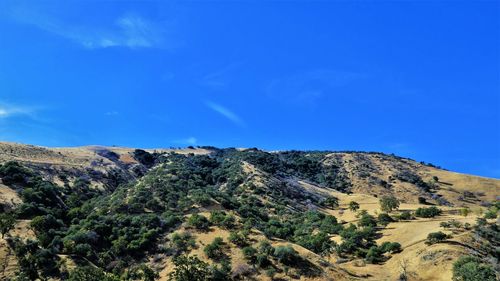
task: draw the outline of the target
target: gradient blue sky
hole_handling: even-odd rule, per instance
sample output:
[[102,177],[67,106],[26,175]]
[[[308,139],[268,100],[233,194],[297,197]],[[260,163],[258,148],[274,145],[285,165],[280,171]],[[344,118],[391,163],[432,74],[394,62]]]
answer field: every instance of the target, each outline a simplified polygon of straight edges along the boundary
[[277,1],[181,2],[167,1],[0,1],[0,140],[51,146],[73,146],[95,144],[141,147],[160,147],[198,145],[212,145],[220,147],[257,147],[265,149],[314,149],[382,151],[433,163],[455,171],[500,178],[500,1]]

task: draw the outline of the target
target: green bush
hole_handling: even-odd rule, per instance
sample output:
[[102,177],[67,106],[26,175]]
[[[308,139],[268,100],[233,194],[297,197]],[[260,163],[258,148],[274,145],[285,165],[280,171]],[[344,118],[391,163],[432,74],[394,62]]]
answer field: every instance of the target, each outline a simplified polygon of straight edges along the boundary
[[19,185],[24,186],[28,185],[31,180],[34,176],[34,173],[20,164],[14,161],[10,161],[0,166],[0,177],[2,178],[2,182],[6,185]]
[[235,231],[231,232],[228,238],[229,241],[234,244],[241,247],[246,246],[248,243],[248,232],[246,231],[242,231],[234,232]]
[[210,215],[210,222],[215,225],[216,225],[225,229],[230,229],[234,227],[236,222],[236,218],[232,215],[231,214],[227,214],[223,211],[212,211]]
[[380,225],[384,225],[385,226],[392,222],[394,222],[394,220],[391,216],[386,213],[382,213],[377,216],[377,221]]
[[448,236],[444,233],[440,231],[438,232],[429,233],[426,240],[426,244],[431,245],[445,240]]
[[497,280],[495,272],[492,267],[482,263],[480,259],[476,257],[470,256],[461,256],[453,265],[453,280],[456,281],[493,281]]
[[177,232],[172,235],[171,240],[172,246],[175,251],[176,256],[193,248],[197,245],[195,240],[189,232],[179,233]]
[[383,259],[383,254],[382,250],[378,247],[377,246],[373,246],[371,247],[370,247],[366,254],[365,260],[369,263],[370,263],[374,264],[382,261]]
[[194,214],[190,216],[187,222],[189,226],[194,227],[199,230],[203,230],[205,231],[209,229],[210,225],[210,223],[206,217],[202,215],[196,214]]
[[322,202],[322,206],[333,209],[337,208],[339,206],[339,202],[338,198],[331,196],[332,197],[328,197]]
[[406,211],[402,211],[398,216],[398,219],[401,220],[412,220],[413,218],[412,212],[404,210]]
[[384,242],[380,247],[381,251],[385,253],[389,252],[392,253],[397,253],[402,251],[401,244],[397,242]]
[[315,234],[308,233],[294,238],[295,242],[301,246],[319,254],[326,254],[330,252],[336,245],[334,241],[330,239],[329,235],[324,232],[320,232]]
[[214,260],[219,260],[223,258],[225,254],[224,255],[223,249],[224,243],[222,238],[220,237],[215,237],[213,241],[204,248],[204,252],[207,257]]
[[442,213],[441,209],[438,208],[434,206],[427,208],[418,208],[415,212],[415,216],[420,217],[427,218],[431,218],[439,215]]
[[205,281],[210,280],[211,274],[208,264],[200,260],[196,257],[179,256],[173,260],[175,267],[173,271],[169,275],[169,281]]
[[16,223],[16,220],[13,214],[11,213],[1,213],[0,216],[0,231],[2,239],[4,238],[5,234],[6,234],[11,230],[13,229]]
[[374,227],[377,225],[377,221],[376,220],[373,216],[368,214],[369,213],[364,213],[366,214],[363,214],[358,222],[358,226],[362,227],[366,227],[369,226]]
[[259,253],[263,254],[267,256],[267,255],[271,255],[273,254],[275,249],[274,248],[267,240],[262,240],[259,244],[258,249]]
[[70,272],[68,280],[71,281],[84,281],[95,280],[112,281],[116,281],[120,280],[118,277],[111,274],[106,274],[102,269],[92,266],[85,266],[81,267],[77,267],[73,270]]
[[359,203],[355,202],[356,201],[351,201],[349,204],[349,210],[353,212],[356,212],[360,207]]
[[246,260],[247,259],[252,264],[256,262],[256,255],[258,251],[254,248],[250,246],[249,246],[242,248],[242,252]]
[[280,262],[286,265],[294,265],[298,258],[298,254],[292,246],[288,245],[286,246],[277,246],[274,251],[274,255],[278,260]]

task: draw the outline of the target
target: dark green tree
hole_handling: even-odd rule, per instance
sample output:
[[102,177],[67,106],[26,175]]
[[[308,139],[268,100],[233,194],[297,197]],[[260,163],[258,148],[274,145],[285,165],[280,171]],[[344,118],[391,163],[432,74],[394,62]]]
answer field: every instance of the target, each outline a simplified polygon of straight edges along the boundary
[[385,212],[390,212],[399,208],[400,203],[398,199],[395,196],[389,195],[385,196],[383,196],[380,200],[380,202],[381,210]]
[[6,234],[15,227],[16,221],[16,220],[13,214],[11,213],[3,213],[1,214],[0,215],[0,232],[2,236],[3,239],[5,235]]
[[200,260],[196,257],[179,256],[173,260],[175,266],[174,270],[169,274],[169,281],[204,281],[208,280],[211,276],[211,272],[208,264]]
[[359,203],[355,202],[356,201],[351,201],[349,204],[349,210],[353,212],[356,212],[360,207]]
[[492,267],[482,263],[480,259],[476,257],[470,256],[462,256],[454,263],[453,268],[453,281],[474,281],[478,280],[485,281],[493,281],[497,280],[495,272]]

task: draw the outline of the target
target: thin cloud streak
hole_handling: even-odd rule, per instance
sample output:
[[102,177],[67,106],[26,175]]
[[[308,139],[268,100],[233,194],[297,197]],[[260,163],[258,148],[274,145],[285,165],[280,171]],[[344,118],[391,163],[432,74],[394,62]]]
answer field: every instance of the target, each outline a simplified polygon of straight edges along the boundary
[[207,107],[208,107],[219,114],[223,116],[235,124],[239,126],[245,126],[245,125],[242,119],[234,113],[228,109],[219,104],[208,101],[205,102],[205,103]]
[[193,137],[187,137],[189,138],[177,140],[173,141],[174,143],[186,145],[196,145],[198,142],[197,138]]
[[3,119],[15,116],[24,115],[26,115],[31,116],[34,112],[34,110],[30,108],[9,104],[4,103],[0,103],[0,119]]
[[88,49],[94,49],[116,47],[124,47],[132,49],[141,48],[168,48],[173,47],[172,43],[165,40],[165,31],[155,23],[139,16],[130,14],[124,15],[114,20],[113,24],[107,26],[75,25],[36,11],[31,11],[18,9],[14,9],[10,16],[19,23],[31,25],[39,29],[59,36],[74,42]]

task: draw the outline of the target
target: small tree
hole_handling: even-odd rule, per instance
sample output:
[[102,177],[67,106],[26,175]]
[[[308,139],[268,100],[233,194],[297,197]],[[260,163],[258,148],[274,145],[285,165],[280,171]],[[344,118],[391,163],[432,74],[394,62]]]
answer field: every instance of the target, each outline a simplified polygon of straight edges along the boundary
[[204,281],[210,279],[210,272],[208,264],[200,260],[196,257],[179,256],[173,261],[175,266],[174,271],[169,274],[169,281]]
[[0,232],[2,236],[2,240],[4,238],[5,234],[6,234],[11,230],[13,229],[16,223],[16,220],[12,213],[4,213],[2,214],[0,214]]
[[397,218],[400,220],[412,220],[413,218],[413,216],[411,212],[406,210],[404,211],[402,211]]
[[431,233],[428,234],[426,244],[429,245],[435,244],[439,242],[444,241],[447,237],[448,236],[444,233],[440,231],[439,232],[435,232]]
[[246,259],[252,264],[254,264],[256,262],[256,258],[257,250],[251,246],[247,246],[242,249],[242,252],[245,258]]
[[339,202],[338,198],[332,196],[327,198],[323,201],[323,206],[328,207],[332,209],[334,209],[338,207],[339,206]]
[[219,260],[224,256],[223,249],[223,245],[224,243],[222,238],[220,237],[216,237],[213,241],[204,248],[204,252],[208,258],[215,260]]
[[394,220],[391,216],[386,213],[382,213],[378,215],[377,220],[379,224],[385,226],[392,222],[394,222]]
[[367,213],[362,215],[358,223],[358,226],[363,227],[375,227],[377,224],[377,222],[375,218],[371,215]]
[[380,200],[380,202],[381,210],[385,212],[390,212],[399,208],[400,203],[398,199],[395,197],[391,195],[387,195],[389,196],[383,196]]
[[368,263],[372,263],[373,264],[382,261],[383,256],[383,252],[382,251],[379,247],[375,246],[371,246],[367,252],[365,259]]
[[280,246],[276,247],[274,251],[274,255],[278,260],[280,262],[286,265],[290,265],[294,263],[296,261],[298,254],[292,246],[288,245],[286,246]]
[[401,244],[397,242],[388,242],[388,241],[381,244],[383,245],[379,246],[383,253],[389,252],[392,253],[397,253],[402,251]]
[[356,212],[360,207],[359,203],[355,202],[356,201],[351,201],[349,204],[349,210],[353,212]]
[[442,211],[438,208],[434,206],[427,208],[418,208],[415,212],[415,216],[420,217],[427,218],[431,218],[441,214]]
[[228,240],[238,246],[242,247],[247,245],[248,243],[248,232],[246,231],[239,231],[237,232],[230,232],[230,236],[229,234]]
[[193,214],[188,220],[188,225],[189,225],[196,228],[196,229],[203,230],[208,230],[210,226],[210,223],[206,217],[202,215],[197,214]]

